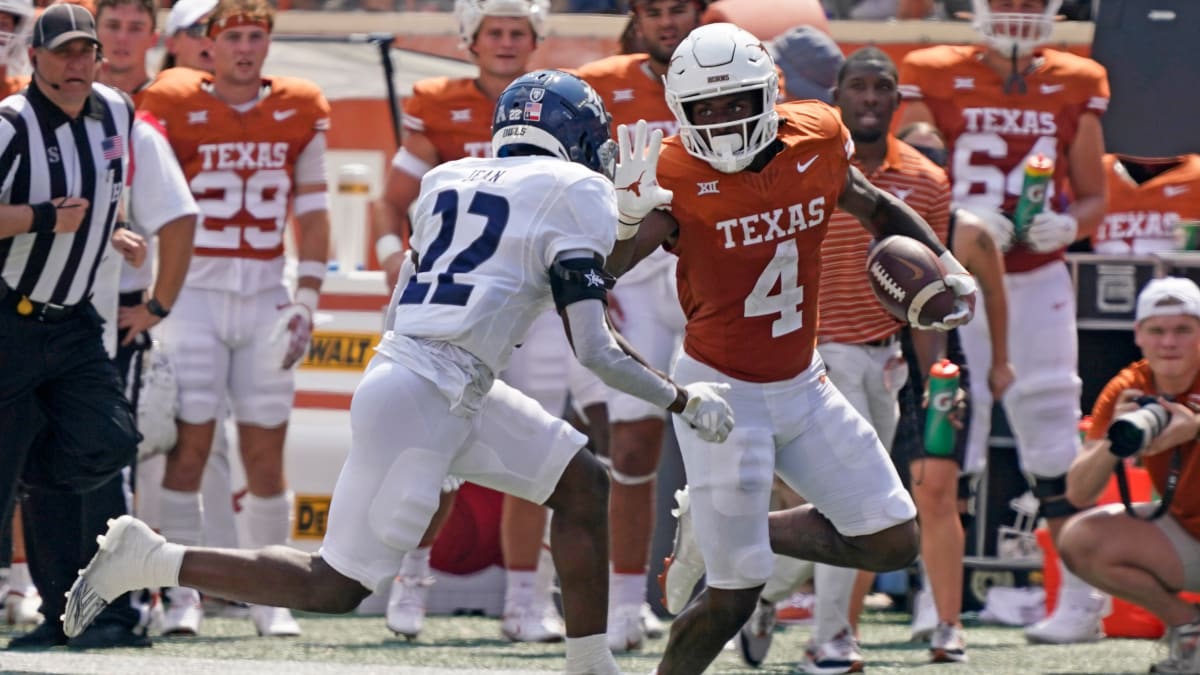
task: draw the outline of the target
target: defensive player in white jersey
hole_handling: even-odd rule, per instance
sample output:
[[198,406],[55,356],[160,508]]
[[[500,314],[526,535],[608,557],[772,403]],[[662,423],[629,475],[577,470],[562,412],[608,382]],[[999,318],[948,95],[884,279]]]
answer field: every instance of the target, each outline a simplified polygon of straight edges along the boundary
[[[578,357],[610,386],[640,395],[677,414],[703,438],[722,442],[734,425],[731,410],[719,393],[725,386],[701,381],[684,389],[643,365],[608,329],[603,309],[609,280],[601,264],[615,242],[618,201],[611,179],[616,148],[608,133],[608,116],[597,94],[578,78],[559,71],[539,71],[519,78],[500,96],[493,125],[496,159],[463,159],[437,167],[424,178],[414,217],[413,254],[399,277],[391,326],[355,393],[351,408],[352,448],[334,491],[327,536],[318,554],[280,547],[248,551],[193,548],[170,544],[133,517],[113,521],[97,555],[70,591],[65,632],[75,635],[121,590],[145,585],[187,585],[228,598],[326,612],[349,612],[369,593],[388,585],[405,551],[417,545],[437,505],[443,478],[453,474],[554,508],[551,543],[562,584],[567,633],[566,670],[570,673],[618,673],[606,643],[607,575],[606,474],[577,431],[495,377],[534,318],[554,301]],[[671,198],[653,182],[660,136],[640,125],[634,142],[623,132],[618,180],[651,177],[620,200],[621,212],[642,216]]]

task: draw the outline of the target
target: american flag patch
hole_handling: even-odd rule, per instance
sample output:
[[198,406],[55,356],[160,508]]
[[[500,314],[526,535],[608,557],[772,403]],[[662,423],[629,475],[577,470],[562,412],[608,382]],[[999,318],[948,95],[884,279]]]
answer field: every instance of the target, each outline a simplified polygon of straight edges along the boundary
[[123,157],[123,141],[122,136],[119,135],[106,138],[101,142],[102,155],[105,160],[114,160]]
[[524,109],[524,119],[532,121],[540,121],[540,114],[542,110],[542,104],[537,102],[526,102]]

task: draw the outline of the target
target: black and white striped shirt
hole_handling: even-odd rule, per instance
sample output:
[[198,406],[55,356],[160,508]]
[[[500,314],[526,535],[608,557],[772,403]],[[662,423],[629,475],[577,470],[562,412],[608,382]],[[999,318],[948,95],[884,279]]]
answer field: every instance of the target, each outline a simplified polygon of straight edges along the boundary
[[0,239],[0,275],[9,288],[34,301],[71,307],[89,298],[97,268],[117,218],[118,205],[130,154],[129,141],[134,108],[127,97],[114,89],[95,83],[81,114],[72,121],[32,83],[26,90],[0,101],[0,204],[34,204],[66,197],[84,197],[90,205],[79,231],[68,234],[39,233]]

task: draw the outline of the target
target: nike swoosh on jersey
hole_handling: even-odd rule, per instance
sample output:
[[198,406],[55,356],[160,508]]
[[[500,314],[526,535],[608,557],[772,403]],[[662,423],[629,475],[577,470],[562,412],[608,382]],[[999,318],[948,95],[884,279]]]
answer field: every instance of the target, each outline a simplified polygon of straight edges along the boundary
[[288,109],[290,110],[278,111],[274,111],[273,116],[276,121],[282,121],[287,119],[295,115],[297,111],[294,109]]
[[1042,94],[1051,94],[1059,92],[1065,89],[1065,85],[1061,84],[1040,84],[1040,90]]
[[811,157],[808,161],[804,162],[797,162],[796,166],[799,173],[805,173],[810,167],[818,158],[820,154],[816,154]]
[[1189,190],[1189,186],[1165,186],[1163,189],[1164,195],[1168,197],[1173,197],[1185,193]]

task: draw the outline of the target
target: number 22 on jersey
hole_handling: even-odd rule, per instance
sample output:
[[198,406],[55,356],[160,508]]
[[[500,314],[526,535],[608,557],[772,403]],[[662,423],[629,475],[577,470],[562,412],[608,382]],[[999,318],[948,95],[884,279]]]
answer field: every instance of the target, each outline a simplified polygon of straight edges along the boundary
[[[469,273],[495,254],[509,219],[509,202],[503,197],[488,192],[474,192],[465,214],[482,217],[482,227],[478,219],[465,218],[459,222],[459,191],[451,189],[437,193],[432,214],[441,216],[441,223],[437,234],[426,250],[419,256],[417,272],[410,280],[399,299],[399,304],[420,304],[428,302],[434,304],[466,306],[474,287],[470,284],[456,281],[455,275]],[[479,228],[477,236],[447,262],[446,257],[460,224],[466,233]]]

